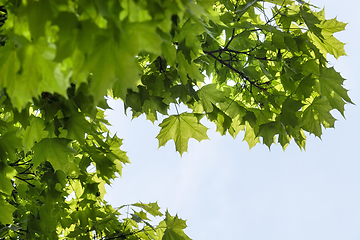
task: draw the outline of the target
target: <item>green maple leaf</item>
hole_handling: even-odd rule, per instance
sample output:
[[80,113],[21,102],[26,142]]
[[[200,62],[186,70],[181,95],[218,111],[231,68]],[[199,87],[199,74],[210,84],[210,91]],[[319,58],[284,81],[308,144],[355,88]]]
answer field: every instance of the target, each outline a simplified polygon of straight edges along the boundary
[[228,130],[230,129],[232,122],[232,118],[227,115],[217,107],[213,106],[213,110],[211,113],[207,114],[208,119],[212,121],[216,124],[217,128],[216,131],[220,133],[221,135],[225,135]]
[[164,233],[163,240],[190,240],[190,238],[184,233],[183,229],[187,228],[186,221],[181,219],[176,215],[174,217],[169,214],[167,210],[166,212],[166,217],[164,221],[165,221],[166,225],[166,229]]
[[325,55],[328,53],[332,54],[337,60],[340,56],[346,56],[345,50],[344,49],[345,43],[340,42],[340,41],[333,36],[326,36],[324,41],[316,36],[316,35],[310,34],[310,38],[314,45],[319,49],[321,53]]
[[300,7],[300,12],[301,16],[304,20],[310,31],[316,35],[319,39],[324,39],[324,37],[322,34],[321,29],[319,26],[320,23],[321,25],[321,21],[313,12],[312,13],[308,7],[302,6],[304,7]]
[[216,84],[210,84],[203,86],[197,93],[206,112],[209,113],[213,111],[213,105],[216,105],[216,103],[221,102],[225,100],[224,93],[216,88]]
[[284,102],[282,106],[281,115],[280,113],[281,122],[286,126],[290,125],[290,126],[294,127],[298,125],[299,121],[298,116],[297,118],[296,113],[302,106],[302,105],[301,101],[299,101],[292,99],[288,97]]
[[219,108],[224,111],[225,111],[227,115],[234,119],[234,118],[239,117],[241,120],[246,114],[246,109],[237,102],[237,101],[232,100],[229,102],[222,102],[219,104]]
[[203,115],[196,115],[192,113],[183,113],[179,115],[173,115],[163,120],[163,122],[159,125],[161,128],[160,133],[156,136],[159,141],[159,147],[164,146],[170,139],[174,140],[176,146],[176,150],[182,155],[183,153],[187,151],[188,143],[189,138],[194,138],[199,141],[204,139],[208,139],[206,132],[208,128],[202,125],[199,121]]
[[16,170],[2,162],[0,162],[0,192],[2,192],[8,195],[10,195],[14,188],[13,184],[12,184],[11,180],[16,174]]
[[139,81],[139,67],[135,60],[135,55],[131,54],[124,46],[110,39],[99,38],[97,44],[99,47],[95,48],[88,59],[87,63],[82,67],[83,71],[93,73],[90,87],[90,91],[94,98],[95,102],[98,102],[103,99],[109,89],[113,88],[114,97],[119,97],[124,98],[128,89],[136,88]]
[[4,224],[12,224],[13,222],[13,212],[18,208],[16,208],[7,202],[1,196],[0,199],[0,207],[1,211],[0,218],[0,223]]
[[166,211],[165,216],[166,216],[165,220],[167,227],[175,229],[185,229],[187,227],[186,222],[186,220],[184,220],[180,219],[177,215],[173,216],[170,215],[168,211]]
[[177,58],[178,62],[179,65],[178,70],[180,77],[181,80],[185,85],[188,81],[189,76],[191,79],[199,81],[203,81],[204,77],[199,70],[198,66],[193,62],[188,62],[183,53],[179,51],[177,54]]
[[323,33],[324,31],[325,33],[325,35],[333,34],[333,33],[345,30],[347,23],[339,22],[336,18],[332,18],[334,19],[326,20],[324,19],[323,23],[320,25]]
[[5,87],[9,85],[13,81],[16,79],[18,71],[20,70],[20,62],[17,55],[17,52],[10,47],[9,48],[9,44],[6,45],[0,48],[0,73],[1,71],[0,78],[0,85],[1,87]]
[[[107,138],[106,142],[109,146],[110,151],[111,149],[111,155],[112,153],[115,157],[117,159],[123,163],[125,164],[130,162],[126,154],[126,152],[122,151],[120,148],[122,144],[122,139],[119,139],[115,134],[112,138],[109,136],[107,136]],[[117,169],[120,171],[121,171],[121,169]]]
[[52,11],[53,9],[49,1],[36,1],[32,2],[28,2],[26,12],[28,16],[29,27],[31,32],[31,37],[36,40],[40,37],[45,35],[45,25],[47,21],[51,19],[53,15]]
[[157,203],[157,202],[145,204],[145,203],[140,202],[140,203],[131,204],[134,206],[139,207],[143,209],[153,216],[155,217],[156,216],[160,216],[164,215],[159,211],[160,209],[160,208]]
[[332,35],[336,32],[338,32],[344,30],[347,24],[342,22],[338,22],[336,18],[328,20],[325,20],[324,14],[324,10],[321,11],[315,14],[322,20],[320,24],[316,24],[321,30],[322,36],[324,37],[321,37],[316,34],[314,35],[310,34],[310,37],[315,46],[318,47],[321,52],[325,55],[328,53],[332,54],[336,59],[341,56],[346,55],[344,48],[345,44],[341,42]]
[[278,128],[276,124],[276,122],[271,122],[264,124],[260,125],[258,134],[257,135],[257,136],[261,136],[263,139],[263,143],[267,145],[270,149],[270,146],[274,143],[274,139],[276,134],[280,134],[280,130]]
[[[25,41],[23,42],[24,46],[20,49],[17,55],[13,52],[7,53],[7,58],[4,62],[4,66],[0,70],[9,73],[4,77],[8,77],[8,79],[2,79],[0,78],[1,86],[7,88],[7,92],[14,107],[21,110],[28,102],[32,102],[32,98],[36,97],[44,91],[49,92],[56,92],[66,97],[66,92],[68,85],[68,77],[60,76],[59,71],[55,71],[56,64],[52,61],[54,58],[56,49],[54,44],[50,43],[43,39],[39,39],[35,44],[31,44]],[[19,64],[19,60],[21,60],[21,67]],[[12,61],[9,64],[8,61]]]
[[161,48],[162,46],[162,51],[164,56],[169,64],[171,65],[175,63],[176,59],[176,48],[170,44],[165,42],[163,42]]
[[343,116],[344,114],[344,107],[345,103],[344,100],[349,103],[353,103],[352,102],[347,93],[347,90],[343,88],[342,84],[345,79],[341,77],[340,73],[336,72],[334,68],[332,67],[330,68],[320,68],[320,76],[319,78],[321,90],[321,94],[325,96],[329,100],[330,104],[333,108],[336,108]]
[[33,149],[34,153],[33,160],[34,166],[37,166],[42,163],[46,161],[50,162],[55,170],[61,170],[67,174],[74,172],[72,171],[77,171],[77,167],[73,161],[76,151],[72,148],[68,146],[68,145],[71,140],[63,138],[44,138],[39,142],[34,145]]
[[76,140],[80,142],[80,143],[84,143],[85,139],[85,134],[89,134],[91,131],[91,126],[90,122],[86,120],[85,115],[79,112],[75,112],[77,113],[73,113],[67,118],[66,119],[65,124],[67,132],[67,138]]
[[129,44],[133,50],[135,54],[140,50],[145,50],[145,51],[153,53],[157,55],[161,54],[161,46],[162,40],[156,33],[156,29],[157,25],[149,22],[144,22],[140,23],[129,23],[125,25],[125,29],[127,36],[127,40]]
[[168,105],[165,104],[160,97],[151,96],[150,98],[145,100],[143,106],[143,111],[145,112],[146,116],[146,118],[154,123],[155,120],[157,120],[157,112],[162,113],[160,114],[166,115],[167,113],[167,111]]
[[25,152],[29,151],[33,146],[34,146],[35,142],[39,141],[44,138],[48,135],[48,132],[44,130],[45,126],[44,120],[40,118],[36,117],[33,117],[30,122],[30,124],[26,129],[24,134],[22,138],[23,143]]
[[326,128],[334,127],[334,122],[337,120],[329,113],[332,108],[327,100],[319,97],[318,97],[313,100],[313,101],[305,110],[303,113],[302,118],[300,122],[300,126],[305,130],[311,133],[320,138],[322,133],[322,130],[321,125],[322,125]]
[[245,134],[243,140],[243,141],[245,140],[248,144],[250,149],[256,145],[256,144],[260,142],[258,137],[257,137],[255,132],[253,128],[252,128],[248,122],[246,122],[245,126],[246,126],[245,130]]
[[[312,74],[308,74],[310,75],[305,76],[301,81],[298,86],[295,92],[299,97],[300,99],[304,99],[310,97],[311,94],[313,90],[313,86],[314,86],[316,82],[314,78],[310,77],[312,76]],[[305,66],[304,68],[308,70]]]
[[[58,32],[57,51],[55,60],[59,62],[71,55],[74,50],[75,46],[75,40],[78,40],[74,36],[78,30],[77,26],[81,25],[80,24],[75,13],[62,11],[58,14],[56,19],[54,19],[53,24],[58,26],[59,30]],[[86,28],[82,24],[81,29],[81,36],[85,35]],[[90,38],[87,38],[88,42],[91,43]],[[84,47],[83,45],[79,48]]]

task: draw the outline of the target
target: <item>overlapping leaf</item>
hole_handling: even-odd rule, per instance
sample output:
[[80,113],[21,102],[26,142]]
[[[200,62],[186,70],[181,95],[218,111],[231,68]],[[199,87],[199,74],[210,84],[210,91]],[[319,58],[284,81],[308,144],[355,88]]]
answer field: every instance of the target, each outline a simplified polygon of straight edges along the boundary
[[61,170],[68,174],[70,174],[77,170],[77,167],[74,162],[74,155],[76,151],[68,145],[71,140],[62,138],[44,138],[35,144],[33,148],[34,154],[33,160],[35,167],[42,163],[46,161],[50,162],[55,170]]

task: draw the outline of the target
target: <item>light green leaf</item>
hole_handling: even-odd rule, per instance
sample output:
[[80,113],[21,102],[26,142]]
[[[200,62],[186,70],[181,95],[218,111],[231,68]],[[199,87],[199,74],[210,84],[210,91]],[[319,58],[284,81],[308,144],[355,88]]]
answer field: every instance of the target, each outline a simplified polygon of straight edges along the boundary
[[140,203],[131,204],[134,206],[139,207],[143,209],[153,216],[155,217],[158,216],[162,216],[163,214],[159,211],[160,207],[158,206],[157,202],[145,204],[145,203],[140,202]]
[[25,152],[28,152],[34,145],[37,141],[39,141],[44,138],[48,136],[48,132],[44,130],[45,128],[45,124],[44,120],[38,117],[33,117],[30,122],[30,124],[26,129],[24,134],[22,138],[23,143]]
[[167,227],[164,233],[163,240],[190,240],[190,238],[184,233],[183,229],[187,228],[186,221],[181,219],[176,215],[174,217],[169,214],[167,210],[166,214],[165,222]]
[[0,207],[1,211],[0,218],[0,223],[4,224],[13,224],[13,213],[17,208],[13,206],[7,202],[1,196],[0,198]]
[[225,100],[224,93],[216,88],[216,84],[210,84],[203,86],[197,93],[204,108],[207,113],[211,113],[213,110],[213,105],[216,105],[216,103],[221,102],[222,102]]
[[20,69],[20,62],[17,55],[16,51],[11,48],[8,47],[8,45],[6,45],[0,48],[0,73],[1,71],[0,78],[0,85],[2,88],[7,86],[10,85],[11,81],[15,81],[17,77],[18,72]]
[[258,137],[257,137],[255,132],[253,128],[252,128],[248,122],[246,122],[245,127],[245,133],[243,141],[245,140],[248,144],[250,149],[256,145],[256,144],[260,142]]
[[192,80],[200,81],[203,81],[204,79],[204,74],[203,76],[194,62],[190,62],[190,64],[182,52],[178,51],[177,56],[178,63],[179,65],[178,69],[181,81],[185,84],[189,81],[188,80],[189,76]]
[[309,36],[312,41],[317,48],[319,48],[320,52],[326,56],[327,52],[328,53],[332,54],[337,60],[340,56],[342,56],[346,55],[344,48],[345,45],[346,44],[341,42],[333,36],[328,36],[323,40],[319,39],[318,37],[313,34],[309,34]]
[[150,53],[153,53],[157,55],[161,54],[161,48],[162,40],[158,34],[156,33],[156,29],[157,25],[153,23],[149,22],[142,22],[140,23],[133,23],[127,24],[125,29],[126,33],[127,39],[132,47],[136,51],[135,54],[139,51],[144,50]]
[[[116,135],[116,134],[112,137],[108,136],[106,142],[108,144],[112,154],[113,154],[123,163],[130,163],[130,162],[126,154],[127,153],[123,151],[119,148],[122,146],[122,139],[119,139]],[[120,168],[119,170],[121,170]]]
[[45,25],[47,21],[51,19],[53,15],[52,10],[53,10],[50,4],[50,1],[45,0],[41,0],[39,1],[32,1],[28,2],[26,12],[28,16],[29,27],[31,32],[31,37],[35,40],[36,40],[40,37],[45,35]]
[[11,181],[16,174],[16,170],[2,162],[0,162],[0,192],[4,193],[5,194],[10,195],[14,189],[14,187]]
[[161,48],[162,46],[162,52],[169,65],[173,65],[175,63],[176,57],[176,48],[168,43],[163,42]]
[[328,20],[324,20],[322,24],[320,26],[322,30],[323,33],[324,31],[325,36],[332,35],[333,33],[345,30],[347,23],[340,22],[335,18]]
[[183,153],[187,151],[188,143],[189,138],[194,138],[199,141],[204,139],[208,139],[206,132],[208,128],[202,125],[199,121],[202,116],[196,115],[192,113],[183,113],[179,115],[173,115],[163,120],[163,122],[159,125],[161,128],[160,132],[156,137],[159,141],[159,147],[164,146],[170,139],[174,140],[176,146],[176,150],[182,155]]
[[[55,48],[54,44],[48,42],[41,38],[36,44],[28,44],[24,47],[23,52],[18,55],[22,56],[22,60],[21,71],[12,74],[11,79],[4,87],[7,87],[7,91],[15,108],[22,109],[27,103],[32,102],[32,98],[35,98],[44,91],[51,92],[56,92],[66,96],[67,84],[58,84],[57,80],[55,79],[54,72],[56,64],[52,62],[52,61],[55,56]],[[12,68],[9,70],[16,70],[16,68]],[[17,66],[16,59],[15,59],[15,66]]]
[[345,29],[346,23],[340,22],[335,18],[330,20],[325,20],[324,16],[323,15],[323,11],[322,11],[317,14],[320,17],[324,20],[318,25],[321,30],[321,32],[323,36],[323,38],[322,38],[315,34],[316,35],[312,34],[309,35],[315,46],[317,46],[321,52],[325,55],[328,53],[332,54],[336,59],[340,57],[341,56],[346,55],[344,47],[345,44],[341,42],[332,35],[336,32],[337,32],[341,31]]

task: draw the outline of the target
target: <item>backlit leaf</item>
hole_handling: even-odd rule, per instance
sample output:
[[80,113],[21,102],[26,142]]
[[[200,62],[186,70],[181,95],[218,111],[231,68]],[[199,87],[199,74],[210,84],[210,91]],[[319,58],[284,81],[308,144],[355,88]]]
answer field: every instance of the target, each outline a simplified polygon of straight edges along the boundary
[[353,103],[352,102],[347,93],[347,90],[343,88],[343,82],[345,79],[341,77],[341,76],[333,67],[331,68],[320,68],[320,78],[319,76],[320,83],[321,93],[329,100],[330,104],[333,108],[336,108],[343,116],[344,114],[344,109],[345,101],[349,103]]
[[305,110],[302,117],[300,124],[301,124],[302,128],[320,138],[320,137],[322,133],[322,129],[321,125],[325,127],[326,128],[334,127],[334,123],[336,120],[330,113],[331,107],[329,103],[324,99],[317,97],[312,102]]
[[16,209],[17,208],[13,206],[7,202],[1,197],[0,198],[0,207],[1,211],[0,218],[0,223],[4,224],[13,224],[13,213]]
[[25,131],[24,135],[22,139],[24,145],[24,149],[26,152],[30,150],[34,145],[36,142],[40,141],[48,135],[48,132],[44,130],[45,126],[43,119],[37,117],[33,117],[30,122],[30,126],[27,127]]
[[159,125],[161,128],[160,133],[156,136],[159,141],[159,147],[164,146],[169,140],[173,139],[175,143],[176,149],[181,155],[187,151],[189,138],[194,138],[199,141],[206,139],[208,139],[206,132],[208,128],[202,125],[199,121],[201,116],[196,115],[191,113],[183,113],[179,115],[173,115],[163,120],[163,122]]

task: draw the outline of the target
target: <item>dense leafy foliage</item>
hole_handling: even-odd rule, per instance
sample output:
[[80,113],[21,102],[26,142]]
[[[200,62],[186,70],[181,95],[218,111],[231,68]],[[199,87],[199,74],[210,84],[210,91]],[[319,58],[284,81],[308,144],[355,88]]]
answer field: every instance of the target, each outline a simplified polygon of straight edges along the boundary
[[[239,132],[244,131],[244,138],[252,148],[260,141],[270,147],[276,140],[284,149],[293,139],[300,148],[305,148],[306,132],[320,137],[323,128],[334,127],[335,119],[330,112],[335,109],[344,115],[344,104],[351,101],[342,85],[344,80],[334,68],[328,65],[327,54],[337,58],[345,54],[343,44],[332,35],[344,29],[346,24],[333,19],[325,20],[324,11],[302,1],[284,0],[199,0],[195,1],[181,0],[172,1],[164,0],[24,0],[12,1],[0,0],[0,19],[0,213],[0,239],[190,239],[184,234],[185,221],[166,212],[165,217],[157,226],[152,226],[148,216],[163,216],[156,203],[137,203],[114,208],[104,201],[104,185],[109,184],[121,171],[124,164],[129,163],[126,153],[121,150],[122,140],[108,132],[104,111],[108,108],[106,96],[122,100],[134,117],[144,114],[150,121],[155,122],[159,114],[167,117],[160,124],[161,130],[157,137],[162,147],[172,138],[180,155],[186,152],[189,138],[200,140],[207,139],[207,128],[199,121],[204,117],[215,123],[218,132],[236,137]],[[187,107],[188,111],[179,113],[179,104]],[[167,116],[171,106],[178,112]]]

